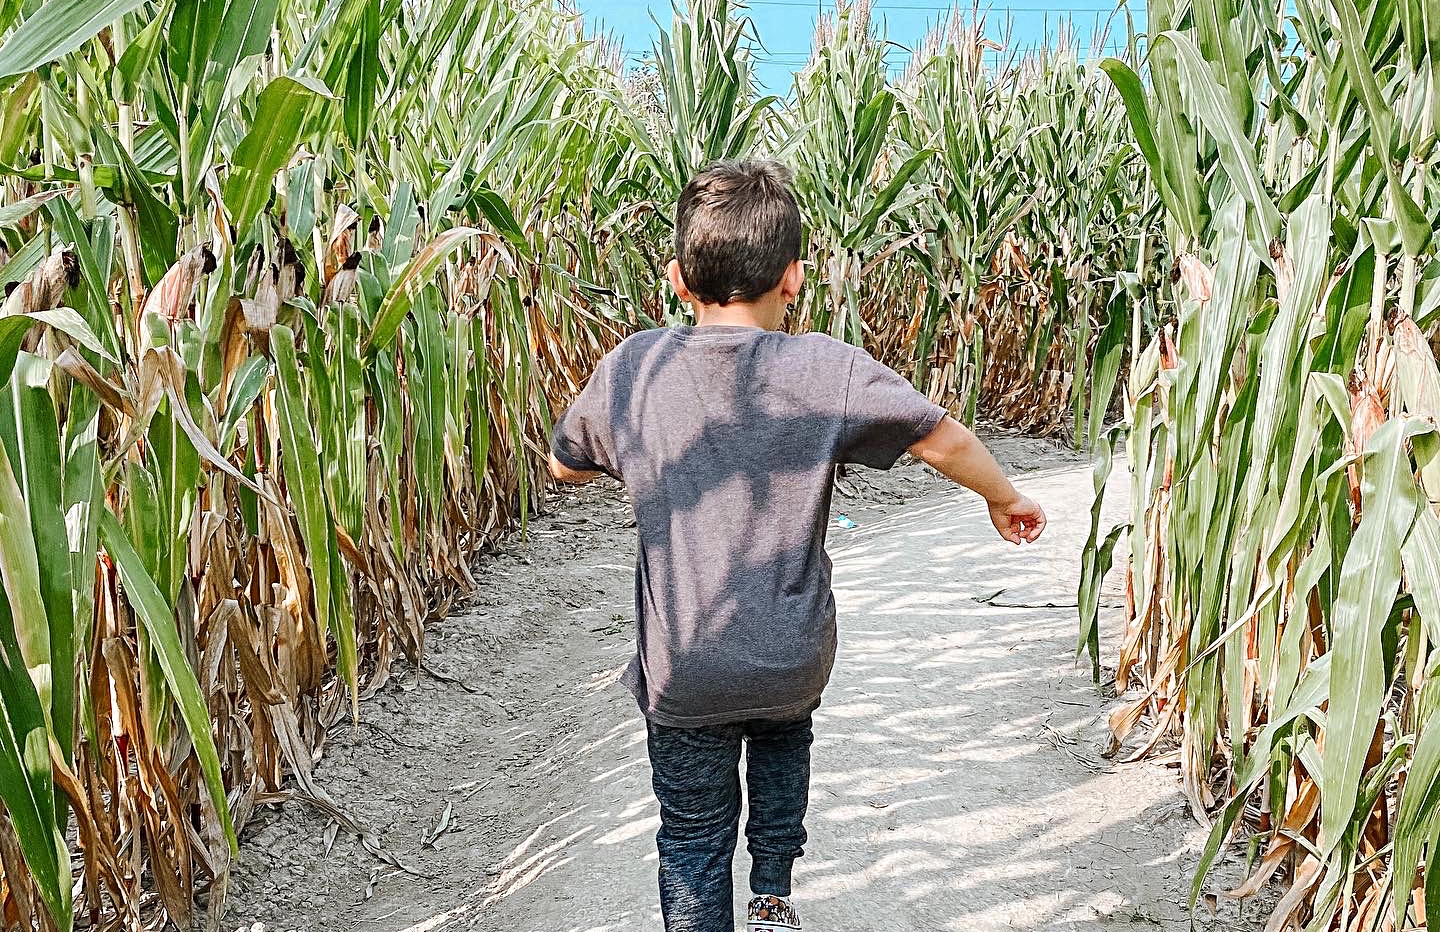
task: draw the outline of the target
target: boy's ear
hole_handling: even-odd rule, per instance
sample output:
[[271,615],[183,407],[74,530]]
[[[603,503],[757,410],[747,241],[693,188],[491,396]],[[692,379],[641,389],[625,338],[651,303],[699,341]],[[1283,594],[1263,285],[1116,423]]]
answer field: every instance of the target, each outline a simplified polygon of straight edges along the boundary
[[680,300],[686,303],[694,302],[694,296],[684,282],[678,260],[672,259],[667,266],[667,277]]
[[804,283],[804,266],[800,260],[796,260],[787,268],[781,280],[781,293],[786,303],[792,303],[798,295]]

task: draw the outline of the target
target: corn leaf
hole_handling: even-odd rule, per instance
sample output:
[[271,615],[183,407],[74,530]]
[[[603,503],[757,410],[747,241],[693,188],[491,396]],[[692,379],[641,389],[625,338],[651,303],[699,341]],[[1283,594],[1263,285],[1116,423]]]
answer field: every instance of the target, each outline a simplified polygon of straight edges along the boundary
[[[54,923],[66,932],[72,927],[70,857],[64,836],[54,820],[57,800],[52,775],[49,734],[40,698],[22,660],[8,600],[0,600],[0,797],[28,869]],[[6,494],[5,486],[14,484],[6,454],[0,448],[0,498]],[[5,538],[15,532],[0,523],[0,548],[7,546]]]
[[99,539],[114,562],[131,604],[153,647],[166,684],[190,736],[212,803],[222,822],[222,829],[232,854],[239,852],[225,792],[218,754],[211,732],[208,708],[194,672],[186,658],[177,629],[174,615],[115,516],[107,509],[102,509],[99,525]]
[[332,554],[334,532],[325,497],[319,451],[307,412],[310,406],[305,380],[297,359],[293,331],[282,325],[272,329],[271,340],[276,378],[275,407],[281,439],[286,493],[293,504],[310,567],[317,621],[335,637],[339,648],[341,674],[351,688],[352,698],[358,691],[353,626],[347,619],[337,618],[332,606]]
[[225,188],[225,204],[243,235],[269,198],[275,174],[289,161],[301,137],[308,119],[331,99],[328,89],[314,80],[280,76],[271,81],[261,93],[250,129],[237,147],[232,160],[232,171]]
[[1280,228],[1280,215],[1262,182],[1255,160],[1254,146],[1244,131],[1241,115],[1235,113],[1230,102],[1191,40],[1183,33],[1172,31],[1161,36],[1175,48],[1180,69],[1182,91],[1186,99],[1217,143],[1221,164],[1254,213],[1265,241],[1275,240]]
[[447,256],[471,237],[480,235],[481,231],[468,227],[454,227],[442,233],[425,246],[407,265],[382,302],[363,345],[363,353],[370,355],[389,347],[414,301],[414,291],[428,283]]
[[29,72],[76,50],[111,23],[143,5],[144,0],[47,0],[25,19],[0,49],[0,79]]
[[1400,586],[1401,566],[1400,544],[1406,540],[1417,511],[1417,491],[1410,467],[1406,440],[1423,427],[1413,422],[1394,420],[1386,422],[1373,436],[1363,463],[1362,518],[1342,564],[1339,593],[1334,616],[1332,687],[1330,692],[1329,723],[1323,757],[1323,777],[1327,790],[1322,801],[1321,848],[1331,852],[1339,842],[1354,813],[1368,747],[1374,733],[1385,691],[1380,635]]

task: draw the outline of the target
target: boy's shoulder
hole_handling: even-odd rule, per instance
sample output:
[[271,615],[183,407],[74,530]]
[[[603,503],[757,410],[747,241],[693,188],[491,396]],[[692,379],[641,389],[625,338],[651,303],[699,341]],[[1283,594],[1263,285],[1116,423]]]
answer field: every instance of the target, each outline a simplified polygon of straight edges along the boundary
[[664,340],[669,333],[671,328],[665,327],[655,327],[636,331],[622,340],[608,355],[642,350]]
[[813,366],[834,370],[840,375],[848,375],[857,358],[869,356],[862,348],[835,338],[822,332],[811,331],[799,334],[775,334],[780,338],[783,354],[798,363],[808,363]]
[[[818,360],[830,365],[847,365],[858,356],[866,354],[863,349],[820,332],[810,332],[791,334],[784,331],[769,331],[761,338],[769,344],[778,356],[795,360],[807,359]],[[623,368],[630,368],[658,350],[664,352],[663,346],[675,339],[676,330],[669,327],[658,327],[634,332],[606,354],[605,363],[611,365],[623,361]]]
[[[763,334],[764,339],[785,346],[812,352],[825,352],[846,355],[857,353],[860,348],[832,337],[822,332],[812,331],[796,334],[785,331],[768,331]],[[662,326],[637,331],[627,337],[610,352],[614,354],[642,351],[667,340],[677,332],[675,328]]]
[[796,345],[804,347],[807,351],[827,353],[844,356],[854,355],[860,349],[853,345],[837,339],[825,333],[817,331],[811,331],[795,335],[790,335],[789,339],[795,341]]
[[622,370],[634,368],[642,359],[650,354],[667,339],[670,328],[658,327],[636,331],[627,337],[601,357],[599,368],[618,368]]

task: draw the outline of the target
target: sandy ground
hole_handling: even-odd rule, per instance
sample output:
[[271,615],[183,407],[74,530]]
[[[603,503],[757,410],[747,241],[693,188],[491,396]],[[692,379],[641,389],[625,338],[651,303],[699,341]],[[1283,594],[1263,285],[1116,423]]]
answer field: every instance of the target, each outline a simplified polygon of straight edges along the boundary
[[[841,632],[841,657],[816,723],[809,847],[797,870],[796,899],[809,929],[821,932],[1190,929],[1185,903],[1190,874],[1205,836],[1182,803],[1174,771],[1153,764],[1117,765],[1100,758],[1108,700],[1090,683],[1088,663],[1075,664],[1074,592],[1091,496],[1090,468],[1078,456],[1040,441],[998,435],[991,446],[1052,518],[1044,541],[1017,551],[996,538],[978,498],[915,466],[855,477],[855,495],[835,502],[858,526],[830,531]],[[294,801],[262,813],[245,833],[226,920],[228,929],[327,930],[542,932],[659,932],[653,836],[659,820],[650,792],[642,719],[616,678],[633,648],[631,515],[615,486],[598,485],[560,496],[550,512],[483,566],[481,591],[468,610],[431,629],[429,662],[458,684],[410,673],[362,708],[362,723],[339,727],[317,778],[374,830],[409,873],[379,861],[316,812]],[[1240,929],[1258,912],[1226,902],[1215,916],[1202,907],[1195,929]],[[742,850],[736,860],[738,898],[749,861]]]

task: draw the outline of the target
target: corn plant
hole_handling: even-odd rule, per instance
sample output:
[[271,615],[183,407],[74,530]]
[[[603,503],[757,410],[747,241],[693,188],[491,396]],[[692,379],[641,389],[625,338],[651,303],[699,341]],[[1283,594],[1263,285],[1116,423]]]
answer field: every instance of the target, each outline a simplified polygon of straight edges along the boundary
[[[794,163],[807,216],[812,278],[791,324],[864,345],[957,411],[985,410],[1053,432],[1085,409],[1094,443],[1126,336],[1136,342],[1155,314],[1114,310],[1131,296],[1153,302],[1150,205],[1174,192],[1144,187],[1140,155],[1115,132],[1121,98],[1067,51],[983,68],[987,40],[973,23],[924,47],[906,78],[887,74],[885,36],[860,3],[822,21],[813,58],[786,101],[758,94],[752,74],[754,27],[730,0],[680,5],[642,72],[624,75],[612,42],[585,34],[573,9],[544,0],[54,0],[0,5],[0,543],[0,913],[10,927],[68,930],[79,912],[95,926],[218,922],[236,837],[258,805],[283,791],[326,812],[379,858],[390,858],[381,839],[315,782],[311,769],[328,727],[405,666],[421,676],[426,625],[473,585],[471,558],[544,502],[543,442],[554,411],[579,389],[596,359],[632,329],[684,319],[662,283],[673,198],[707,161],[764,152]],[[1414,276],[1417,309],[1432,300],[1428,265]],[[1194,179],[1192,240],[1208,228]]]
[[919,168],[935,153],[924,146],[909,152],[898,145],[894,130],[900,107],[899,98],[887,79],[886,42],[871,22],[868,3],[842,4],[835,13],[819,17],[810,63],[796,76],[793,106],[788,109],[782,147],[796,165],[798,192],[809,221],[809,261],[815,273],[813,286],[802,296],[795,327],[818,330],[860,346],[864,341],[861,307],[867,303],[866,288],[880,281],[876,272],[911,234],[897,218],[906,204],[925,195],[927,189],[914,179]]
[[[188,928],[199,889],[218,912],[238,825],[287,779],[384,857],[383,843],[311,779],[311,762],[329,724],[385,681],[398,654],[419,670],[425,623],[471,584],[467,561],[543,494],[536,440],[595,359],[618,339],[633,308],[600,286],[632,257],[606,248],[631,154],[616,138],[590,146],[589,121],[615,104],[619,75],[569,17],[548,5],[201,2],[143,2],[5,7],[0,58],[8,93],[0,156],[7,297],[0,315],[0,551],[3,726],[0,730],[0,906],[7,925],[69,929],[76,911],[136,924],[147,889],[170,922]],[[74,827],[84,860],[74,902],[67,827]]]
[[[1440,17],[1422,0],[1376,5],[1344,0],[1301,0],[1288,8],[1239,0],[1150,4],[1148,82],[1121,61],[1106,62],[1159,195],[1175,270],[1161,290],[1167,320],[1132,362],[1125,396],[1133,514],[1127,572],[1128,621],[1119,652],[1116,688],[1139,691],[1110,721],[1118,740],[1147,725],[1133,756],[1177,746],[1186,790],[1198,814],[1220,809],[1195,885],[1196,896],[1228,837],[1250,825],[1262,849],[1251,876],[1227,895],[1248,896],[1282,871],[1291,887],[1275,908],[1270,928],[1412,929],[1440,911],[1440,872],[1424,869],[1435,852],[1440,733],[1433,720],[1436,625],[1440,615],[1440,461],[1436,460],[1440,375],[1427,335],[1440,319],[1440,264],[1435,257],[1440,185],[1435,142],[1440,112]],[[1094,573],[1082,584],[1083,642],[1094,648]],[[1096,527],[1086,561],[1098,573],[1106,563]]]

